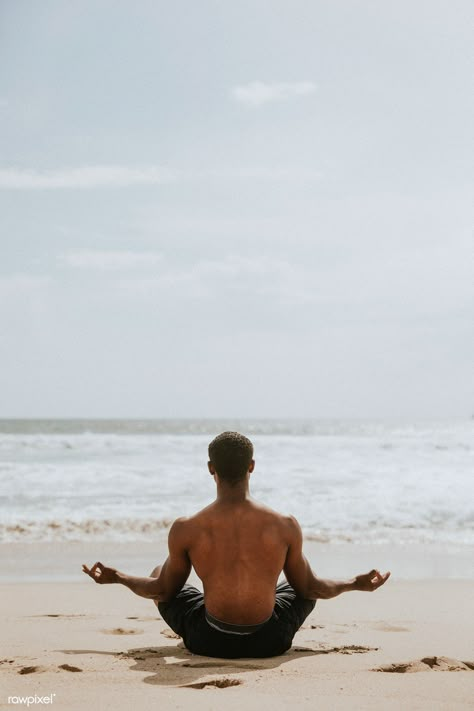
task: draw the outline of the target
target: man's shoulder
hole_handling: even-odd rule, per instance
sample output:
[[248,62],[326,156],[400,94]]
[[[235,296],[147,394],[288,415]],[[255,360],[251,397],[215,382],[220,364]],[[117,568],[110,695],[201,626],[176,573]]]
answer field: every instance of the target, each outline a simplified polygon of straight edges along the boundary
[[281,524],[290,542],[294,542],[295,538],[301,537],[302,534],[300,525],[296,518],[291,514],[280,514]]
[[268,507],[264,508],[265,513],[261,512],[263,516],[267,516],[267,522],[271,524],[272,528],[276,528],[278,531],[278,535],[289,545],[294,545],[298,540],[302,538],[302,533],[300,525],[295,517],[291,514],[277,511]]
[[170,528],[170,533],[172,531],[178,533],[188,532],[202,525],[209,514],[208,510],[210,506],[205,508],[187,516],[181,516],[174,520]]
[[183,517],[179,517],[172,522],[170,529],[177,529],[177,530],[181,529],[186,526],[187,523],[189,519],[189,517],[181,516]]
[[169,529],[168,536],[175,539],[181,537],[183,533],[187,530],[188,524],[187,526],[188,518],[186,517],[179,517],[173,521]]
[[299,527],[299,525],[296,519],[293,515],[284,512],[278,511],[260,502],[254,501],[257,509],[261,511],[262,515],[266,515],[271,520],[279,525],[286,530],[291,531]]

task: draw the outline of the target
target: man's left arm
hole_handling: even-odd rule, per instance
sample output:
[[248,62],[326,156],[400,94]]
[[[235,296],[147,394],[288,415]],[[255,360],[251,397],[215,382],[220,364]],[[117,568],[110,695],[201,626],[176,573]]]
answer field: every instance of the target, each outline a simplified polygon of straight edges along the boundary
[[177,519],[170,528],[168,539],[169,554],[157,577],[140,577],[132,576],[98,562],[90,569],[83,564],[83,572],[90,576],[94,581],[100,584],[118,583],[127,587],[136,594],[142,597],[156,600],[160,602],[166,602],[173,598],[182,588],[189,576],[191,568],[191,564],[185,543],[185,519]]

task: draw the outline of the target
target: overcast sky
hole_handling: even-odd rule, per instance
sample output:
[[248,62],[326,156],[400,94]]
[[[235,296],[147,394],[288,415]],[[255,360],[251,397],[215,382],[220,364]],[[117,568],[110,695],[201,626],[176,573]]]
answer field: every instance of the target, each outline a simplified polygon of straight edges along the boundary
[[374,0],[191,0],[122,2],[118,0],[0,0],[0,416],[233,417],[466,417],[474,412],[473,256],[472,243],[472,89],[470,57],[472,6],[467,0],[381,2]]

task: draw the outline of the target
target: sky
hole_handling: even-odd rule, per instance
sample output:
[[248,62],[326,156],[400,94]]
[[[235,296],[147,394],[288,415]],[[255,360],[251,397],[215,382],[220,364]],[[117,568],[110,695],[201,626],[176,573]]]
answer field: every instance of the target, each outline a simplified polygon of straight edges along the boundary
[[0,0],[0,417],[250,417],[407,418],[470,417],[474,412],[474,291],[472,222],[472,128],[474,124],[470,48],[473,6],[465,0],[378,2],[374,0],[192,0],[124,2],[120,0]]

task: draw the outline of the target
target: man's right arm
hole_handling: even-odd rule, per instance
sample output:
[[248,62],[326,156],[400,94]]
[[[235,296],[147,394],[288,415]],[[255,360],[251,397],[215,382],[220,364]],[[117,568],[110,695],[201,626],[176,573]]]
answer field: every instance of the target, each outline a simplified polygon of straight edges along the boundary
[[187,538],[183,517],[175,521],[171,526],[168,538],[169,555],[165,562],[162,566],[157,577],[142,577],[132,576],[98,562],[91,568],[84,564],[83,571],[97,583],[101,584],[112,583],[118,583],[123,585],[139,596],[162,602],[166,602],[173,598],[184,585],[190,573],[191,565],[186,546]]
[[287,520],[289,539],[287,554],[283,570],[288,582],[299,596],[308,599],[330,599],[344,592],[355,590],[366,591],[373,591],[385,583],[391,573],[381,575],[377,570],[373,570],[366,574],[360,575],[346,581],[337,581],[319,578],[314,574],[308,561],[302,552],[303,538],[301,528],[298,522],[293,516],[288,516]]

